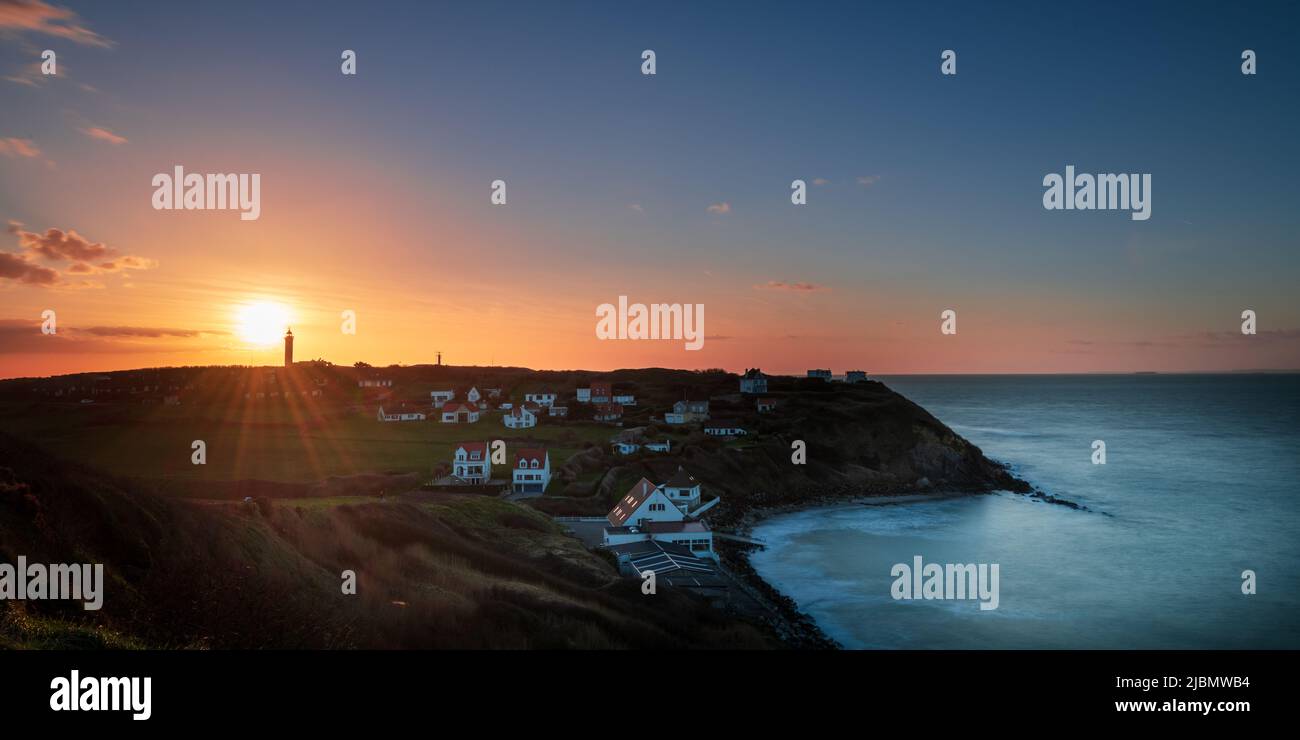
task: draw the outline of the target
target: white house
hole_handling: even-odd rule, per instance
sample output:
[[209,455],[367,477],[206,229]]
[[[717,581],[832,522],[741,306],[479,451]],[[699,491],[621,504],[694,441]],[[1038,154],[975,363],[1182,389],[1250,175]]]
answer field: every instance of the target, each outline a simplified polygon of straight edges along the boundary
[[475,387],[471,387],[466,395],[466,400],[474,404],[479,404],[482,400],[482,393]]
[[807,377],[812,378],[821,379],[828,382],[832,379],[832,374],[830,369],[811,369],[807,371]]
[[716,559],[713,549],[713,534],[706,522],[686,516],[680,507],[667,496],[662,488],[642,477],[616,504],[606,517],[611,526],[604,528],[603,538],[605,546],[610,547],[648,540],[672,543],[688,548],[695,556]]
[[453,475],[468,483],[479,484],[485,483],[490,479],[491,471],[491,462],[487,442],[461,442],[453,449]]
[[576,388],[576,400],[580,403],[589,403],[591,400],[591,388]]
[[850,370],[846,372],[845,379],[845,383],[859,383],[867,381],[867,375],[865,371],[859,370]]
[[548,407],[548,415],[554,417],[568,417],[568,407],[565,406],[552,405]]
[[746,430],[739,426],[738,422],[727,420],[720,420],[713,422],[709,422],[704,425],[703,431],[708,435],[716,437],[731,437],[742,436],[747,434]]
[[503,420],[506,427],[513,429],[531,428],[536,426],[537,422],[537,415],[525,405],[521,405],[512,409],[503,415]]
[[615,394],[613,397],[613,403],[623,406],[636,406],[635,396],[632,394]]
[[480,419],[481,411],[475,403],[451,401],[442,406],[441,417],[441,423],[475,423]]
[[517,451],[513,471],[512,490],[517,493],[543,493],[549,484],[551,476],[549,462],[549,453],[543,448],[528,448]]
[[667,498],[685,514],[698,508],[701,496],[701,485],[697,479],[680,466],[668,483],[663,484],[662,488]]
[[381,405],[378,410],[378,420],[382,422],[417,421],[422,421],[426,419],[426,415],[424,413],[405,411],[385,412],[384,408]]
[[622,455],[628,455],[637,452],[641,447],[639,443],[628,441],[614,441],[612,444],[613,451],[617,454]]
[[643,446],[646,450],[654,452],[666,453],[670,451],[671,445],[670,440],[664,439],[666,440],[645,442]]
[[553,392],[544,390],[539,392],[525,394],[525,401],[536,403],[538,406],[547,407],[553,405],[557,398],[557,394]]
[[431,404],[436,407],[439,407],[455,398],[455,394],[454,390],[436,390],[430,392]]
[[709,411],[709,402],[705,400],[683,400],[675,403],[670,411],[665,414],[665,422],[669,424],[684,424],[707,420]]
[[766,393],[768,389],[768,377],[757,368],[746,369],[746,373],[740,378],[740,392],[750,394]]

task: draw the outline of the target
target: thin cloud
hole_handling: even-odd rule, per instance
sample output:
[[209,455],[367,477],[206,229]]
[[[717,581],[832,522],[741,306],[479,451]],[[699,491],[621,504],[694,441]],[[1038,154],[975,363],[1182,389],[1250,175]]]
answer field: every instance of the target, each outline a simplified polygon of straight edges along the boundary
[[93,139],[104,141],[114,145],[119,145],[127,143],[127,139],[101,127],[91,127],[80,129],[83,134]]
[[187,329],[123,326],[97,326],[80,329],[76,329],[72,331],[103,337],[121,337],[154,338],[174,337],[187,338],[199,337],[205,334],[222,334],[226,332],[211,332]]
[[822,186],[830,184],[830,182],[827,178],[814,178],[811,182],[816,186]]
[[83,25],[76,13],[67,9],[54,6],[40,0],[0,0],[0,31],[15,31],[19,33],[34,33],[52,36],[84,45],[105,48],[112,48],[115,43]]
[[857,183],[863,186],[869,187],[877,183],[882,177],[878,175],[870,175],[868,176],[860,176],[856,178]]
[[830,287],[824,285],[806,282],[795,282],[777,281],[773,280],[766,283],[752,286],[757,290],[796,292],[814,292],[831,291]]
[[714,203],[706,208],[707,212],[717,215],[722,215],[729,214],[732,210],[729,202]]
[[0,155],[8,157],[19,157],[32,158],[41,156],[41,151],[32,140],[9,137],[7,138],[0,138]]

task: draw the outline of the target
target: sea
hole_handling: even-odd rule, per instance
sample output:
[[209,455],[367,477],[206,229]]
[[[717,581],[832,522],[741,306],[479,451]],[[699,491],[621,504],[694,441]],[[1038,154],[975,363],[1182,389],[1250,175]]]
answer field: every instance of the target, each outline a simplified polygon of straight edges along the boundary
[[[1300,374],[1141,374],[1059,376],[900,376],[879,378],[1038,488],[1087,508],[1081,511],[1008,492],[886,504],[844,504],[774,516],[759,523],[752,533],[767,545],[751,559],[759,575],[799,604],[827,634],[849,649],[1217,649],[1300,648]],[[979,598],[908,598],[895,565],[913,566],[918,555],[924,563],[998,565],[998,608],[980,608]]]

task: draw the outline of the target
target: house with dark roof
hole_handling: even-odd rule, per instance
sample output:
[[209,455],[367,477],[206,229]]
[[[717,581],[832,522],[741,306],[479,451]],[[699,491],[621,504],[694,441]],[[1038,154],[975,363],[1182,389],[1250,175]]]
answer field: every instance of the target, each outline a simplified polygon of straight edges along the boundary
[[[689,497],[693,494],[695,502],[699,501],[699,483],[681,467],[668,484],[657,486],[644,477],[617,501],[607,517],[610,526],[604,529],[603,540],[606,548],[649,540],[675,544],[688,549],[693,555],[703,558],[716,558],[713,548],[713,533],[706,522],[689,513]],[[675,501],[667,492],[670,485],[679,500]],[[719,500],[714,499],[708,506],[697,509],[696,514]]]
[[642,540],[608,548],[615,556],[621,573],[630,577],[643,578],[649,573],[653,573],[657,582],[681,588],[717,590],[725,590],[728,584],[718,574],[714,563],[707,559],[698,557],[687,547],[673,543],[657,540]]
[[745,374],[740,378],[740,392],[747,394],[767,393],[768,389],[768,377],[757,368],[751,368],[746,370]]
[[543,448],[524,448],[517,451],[513,467],[512,482],[512,490],[516,493],[533,493],[540,494],[544,492],[550,481],[551,476],[548,451]]
[[674,475],[662,487],[666,496],[685,514],[699,507],[701,496],[701,483],[680,465]]

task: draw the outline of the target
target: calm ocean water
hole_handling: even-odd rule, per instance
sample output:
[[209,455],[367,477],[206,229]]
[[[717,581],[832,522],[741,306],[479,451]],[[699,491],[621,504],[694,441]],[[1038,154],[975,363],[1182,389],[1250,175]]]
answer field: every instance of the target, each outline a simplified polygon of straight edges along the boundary
[[[997,460],[1011,463],[1018,475],[1051,494],[1084,504],[1094,511],[1077,511],[1008,494],[891,505],[850,505],[799,512],[766,520],[754,532],[770,546],[753,557],[757,572],[799,603],[832,636],[852,648],[1300,648],[1300,375],[1130,375],[1126,376],[915,376],[882,378],[887,385],[918,403]],[[997,563],[1000,567],[1000,606],[983,612],[976,601],[895,601],[890,594],[892,564],[911,563],[915,554],[935,563]],[[1107,444],[1107,465],[1093,465],[1091,444],[1099,438]],[[1242,571],[1257,573],[1257,594],[1242,595]]]

